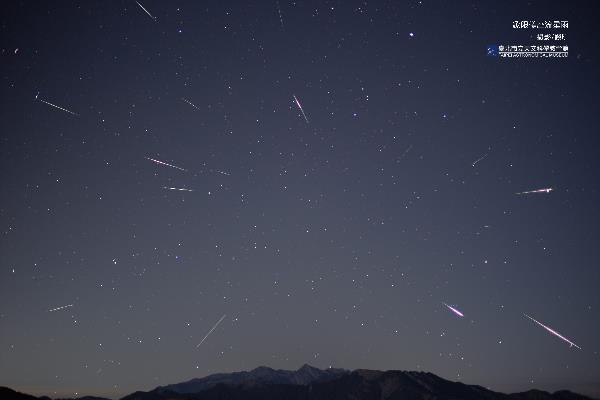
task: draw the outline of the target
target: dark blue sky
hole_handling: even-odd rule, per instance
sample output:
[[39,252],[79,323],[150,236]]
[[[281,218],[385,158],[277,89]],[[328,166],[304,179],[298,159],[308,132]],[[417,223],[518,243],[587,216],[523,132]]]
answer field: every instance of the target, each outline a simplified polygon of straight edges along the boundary
[[[0,383],[33,394],[118,396],[213,373],[249,369],[262,365],[293,370],[306,363],[321,367],[421,370],[503,391],[564,388],[600,396],[599,238],[598,31],[592,2],[510,1],[497,2],[387,1],[142,1],[152,18],[134,1],[94,1],[10,2],[1,17],[0,246]],[[512,29],[513,20],[569,20],[568,29],[543,32],[563,33],[570,52],[567,59],[504,59],[486,56],[488,45],[535,44],[537,29]],[[582,347],[578,350],[524,316],[524,312]],[[514,193],[552,187],[550,193]],[[223,321],[198,345],[223,314]],[[462,319],[442,303],[462,311]]]

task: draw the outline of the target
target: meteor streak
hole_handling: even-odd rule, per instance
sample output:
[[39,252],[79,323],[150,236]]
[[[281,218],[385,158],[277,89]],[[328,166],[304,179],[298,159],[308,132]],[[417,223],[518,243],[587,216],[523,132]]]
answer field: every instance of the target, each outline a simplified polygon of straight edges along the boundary
[[280,5],[278,0],[276,2],[276,3],[278,11],[280,21],[282,29],[284,26]]
[[542,327],[546,330],[553,335],[570,344],[570,347],[575,347],[581,350],[582,350],[581,347],[580,347],[559,333],[526,314],[522,314],[526,317],[533,321],[537,324]]
[[74,306],[72,305],[74,304],[69,304],[67,305],[55,308],[49,310],[49,312],[53,312],[61,310],[66,308]]
[[184,191],[191,192],[194,190],[186,188],[168,187],[164,186],[163,189],[179,191]]
[[520,192],[518,192],[514,194],[520,195],[524,194],[541,193],[549,193],[555,189],[551,188],[544,188],[540,189]]
[[474,168],[476,164],[484,159],[488,156],[488,153],[485,154],[481,157],[476,160],[472,163],[472,165]]
[[154,20],[156,21],[156,17],[152,16],[149,11],[145,8],[137,1],[136,2],[141,9],[149,16]]
[[300,110],[307,124],[309,123],[309,121],[305,113],[301,104],[295,95],[293,95],[294,99],[296,103],[296,104]]
[[39,94],[40,93],[36,94],[35,99],[40,101],[46,104],[51,106],[68,113],[77,116],[79,116],[80,115],[67,109],[61,107],[39,98]]
[[225,314],[224,314],[211,329],[205,336],[201,341],[196,347],[197,349],[206,339],[222,321],[226,316]]
[[457,309],[447,304],[442,302],[442,304],[446,306],[447,308],[458,316],[462,318],[463,316],[464,318],[464,314]]
[[186,172],[187,172],[187,170],[182,168],[162,161],[147,157],[145,157],[146,159],[161,165],[163,165],[180,170]]
[[200,108],[199,108],[191,102],[188,100],[182,97],[181,100],[182,100],[198,110],[200,110]]

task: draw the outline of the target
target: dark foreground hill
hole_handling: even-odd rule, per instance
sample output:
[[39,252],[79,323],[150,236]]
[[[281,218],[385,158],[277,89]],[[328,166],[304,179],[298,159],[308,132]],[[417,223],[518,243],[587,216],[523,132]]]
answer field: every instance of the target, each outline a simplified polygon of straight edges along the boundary
[[21,393],[5,387],[0,387],[0,399],[5,400],[38,400],[38,398],[33,396]]
[[[449,381],[430,373],[406,371],[385,371],[363,370],[348,371],[339,369],[330,369],[322,370],[306,365],[296,371],[275,370],[267,367],[260,367],[253,370],[226,374],[216,374],[177,384],[160,387],[148,392],[134,392],[121,400],[481,400],[591,400],[590,398],[567,391],[561,391],[552,393],[536,390],[520,393],[508,394],[494,392],[479,386]],[[0,400],[34,400],[38,398],[15,392],[6,388],[0,388]]]

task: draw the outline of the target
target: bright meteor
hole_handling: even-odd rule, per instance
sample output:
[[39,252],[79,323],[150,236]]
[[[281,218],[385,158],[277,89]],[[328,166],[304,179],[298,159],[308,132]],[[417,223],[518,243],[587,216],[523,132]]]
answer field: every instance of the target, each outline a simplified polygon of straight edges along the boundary
[[582,350],[581,347],[580,347],[570,340],[563,336],[559,333],[526,314],[522,314],[526,317],[545,329],[546,330],[553,335],[570,344],[570,347],[575,347],[581,350]]
[[152,16],[148,10],[144,7],[137,1],[136,2],[141,9],[149,16],[154,20],[156,20],[156,17]]
[[445,303],[441,303],[445,306],[451,311],[458,316],[462,318],[463,316],[464,318],[464,314],[457,309]]
[[549,193],[555,189],[551,188],[544,188],[540,189],[520,192],[518,192],[514,194],[520,195],[524,194],[541,193]]
[[226,316],[225,314],[224,314],[211,329],[205,336],[201,341],[196,347],[197,349],[206,339],[222,321]]
[[187,170],[183,168],[170,164],[167,163],[162,161],[147,157],[145,157],[146,159],[161,165],[163,165],[180,170],[186,172],[187,172]]
[[309,121],[305,113],[301,104],[298,99],[294,94],[293,96],[296,104],[300,110],[307,124],[309,123]]

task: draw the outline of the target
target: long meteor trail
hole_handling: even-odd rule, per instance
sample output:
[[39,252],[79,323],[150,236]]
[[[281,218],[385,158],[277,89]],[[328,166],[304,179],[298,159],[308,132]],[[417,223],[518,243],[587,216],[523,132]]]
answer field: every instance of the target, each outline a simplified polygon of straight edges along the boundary
[[581,347],[580,347],[573,342],[551,328],[547,326],[526,314],[522,314],[526,317],[545,329],[546,330],[553,335],[570,344],[570,347],[575,347],[581,350],[582,350]]
[[182,171],[187,172],[187,170],[183,168],[167,163],[162,161],[147,157],[145,157],[146,159],[156,163],[162,165],[177,169]]
[[445,303],[441,303],[445,306],[451,311],[458,316],[462,318],[463,316],[464,318],[464,314],[457,309]]
[[155,17],[152,15],[150,13],[144,6],[137,1],[136,2],[141,9],[149,16],[154,20],[156,21],[156,17]]
[[302,106],[297,97],[293,94],[294,99],[296,104],[300,110],[307,124],[309,124],[309,121],[304,111]]
[[49,310],[49,312],[53,312],[61,310],[66,308],[74,306],[72,305],[74,304],[70,304],[63,306],[54,308]]
[[43,99],[39,98],[39,94],[40,93],[36,94],[35,99],[40,101],[44,103],[60,110],[76,116],[78,116],[80,115],[76,113],[65,108],[58,106]]
[[226,314],[224,314],[211,329],[205,336],[201,341],[196,347],[197,349],[206,339],[216,328],[222,321],[226,316]]
[[520,195],[524,194],[541,193],[549,193],[555,189],[551,188],[543,188],[541,189],[534,190],[519,192],[518,192],[514,194]]

